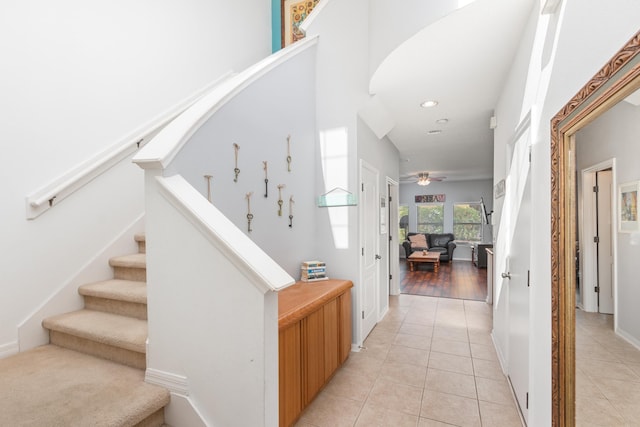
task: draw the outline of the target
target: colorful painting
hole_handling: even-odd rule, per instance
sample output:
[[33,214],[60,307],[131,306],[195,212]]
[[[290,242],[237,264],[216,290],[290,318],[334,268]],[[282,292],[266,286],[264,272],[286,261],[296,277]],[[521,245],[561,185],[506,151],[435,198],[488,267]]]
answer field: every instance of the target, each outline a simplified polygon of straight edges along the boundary
[[436,194],[432,195],[415,195],[415,203],[441,203],[445,202],[446,196],[445,198],[445,194]]
[[304,20],[312,11],[320,0],[282,0],[282,5],[281,9],[282,13],[282,47],[288,46],[290,44],[303,38],[305,35],[299,28]]

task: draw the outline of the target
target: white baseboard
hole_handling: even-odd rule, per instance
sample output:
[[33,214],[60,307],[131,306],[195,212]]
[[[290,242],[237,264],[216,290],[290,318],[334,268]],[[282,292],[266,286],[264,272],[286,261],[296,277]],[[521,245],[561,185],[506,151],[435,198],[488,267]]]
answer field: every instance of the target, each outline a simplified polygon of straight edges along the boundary
[[619,328],[617,329],[619,330],[615,331],[620,337],[624,339],[636,348],[636,349],[640,350],[640,340],[634,337],[630,334],[623,330]]
[[11,342],[4,344],[0,345],[0,359],[2,359],[18,353],[19,351],[19,345],[17,341],[13,341],[15,342]]
[[187,397],[189,396],[189,391],[188,380],[186,377],[179,375],[150,368],[147,368],[145,374],[145,382],[163,387],[167,389],[171,392],[177,394]]
[[507,368],[506,370],[507,363],[506,359],[500,350],[500,347],[497,345],[493,331],[492,330],[491,336],[492,342],[497,355],[500,366],[503,373],[503,374],[507,375]]
[[145,382],[166,388],[171,392],[171,397],[169,405],[165,409],[165,422],[168,426],[181,427],[207,427],[208,425],[199,410],[194,406],[193,402],[189,397],[189,387],[187,377],[151,368],[147,368],[145,374]]

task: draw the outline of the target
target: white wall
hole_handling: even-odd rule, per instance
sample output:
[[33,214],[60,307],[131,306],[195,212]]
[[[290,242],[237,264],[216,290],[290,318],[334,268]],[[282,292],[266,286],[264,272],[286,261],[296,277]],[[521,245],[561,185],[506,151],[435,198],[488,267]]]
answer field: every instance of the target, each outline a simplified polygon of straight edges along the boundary
[[401,44],[419,32],[425,27],[459,8],[459,3],[469,3],[446,0],[433,0],[426,2],[422,0],[398,0],[391,2],[387,0],[371,0],[369,8],[370,35],[369,58],[370,72],[372,76],[378,67],[391,52]]
[[[427,186],[423,187],[414,183],[400,184],[400,204],[409,206],[409,231],[414,233],[417,229],[417,204],[415,202],[415,195],[436,194],[445,194],[444,213],[444,232],[449,233],[453,232],[453,203],[478,202],[483,198],[488,211],[492,211],[493,190],[491,180],[457,181],[446,182],[446,180],[441,182],[432,182]],[[454,252],[454,260],[471,260],[471,246],[462,244],[458,244]],[[491,232],[491,226],[483,225],[483,242],[492,243]]]
[[[527,111],[533,107],[532,124],[532,202],[536,209],[532,225],[536,237],[531,243],[530,356],[529,425],[551,425],[551,280],[550,257],[550,120],[560,109],[610,58],[636,31],[640,16],[640,4],[630,0],[617,0],[613,2],[604,2],[596,0],[566,0],[559,9],[559,28],[555,34],[557,41],[547,68],[541,71],[543,62],[541,52],[533,52],[528,59],[519,57],[513,72],[496,108],[500,128],[504,125],[508,131],[503,134],[495,133],[495,150],[505,150],[510,137],[508,129],[515,130],[518,118],[509,114],[509,110]],[[545,28],[541,28],[534,41],[544,45]],[[526,51],[531,45],[530,38],[524,38],[520,49]],[[523,68],[531,59],[532,63],[527,76],[520,74]],[[521,93],[522,86],[528,88]],[[496,180],[503,179],[497,175]]]
[[[357,113],[368,101],[368,20],[352,18],[356,16],[368,16],[368,0],[326,0],[318,5],[319,12],[307,29],[307,36],[320,35],[316,76],[316,115],[317,137],[320,141],[333,140],[344,149],[339,154],[344,157],[330,168],[324,168],[320,163],[316,168],[317,185],[315,191],[319,195],[331,190],[337,182],[345,189],[358,196],[359,181]],[[333,277],[352,280],[355,285],[352,289],[353,339],[354,343],[361,343],[363,338],[359,336],[358,300],[359,288],[359,258],[358,207],[340,207],[336,208],[324,208],[318,211],[318,223],[316,229],[318,256],[327,262],[328,273]]]
[[[640,107],[634,106],[626,102],[621,102],[577,133],[576,138],[576,167],[578,171],[608,159],[616,158],[616,177],[618,185],[633,181],[640,181],[640,172],[638,168],[638,160],[640,156],[640,146],[637,142],[640,132]],[[640,345],[640,323],[637,312],[637,301],[640,301],[640,290],[637,285],[637,275],[636,264],[640,256],[640,246],[630,244],[630,233],[619,233],[614,230],[617,235],[617,275],[618,279],[617,298],[618,303],[616,315],[619,332],[633,341],[636,345]],[[619,205],[615,202],[613,214],[618,215]],[[617,200],[617,189],[613,189]]]
[[[145,0],[133,3],[123,1],[91,3],[71,0],[56,2],[36,0],[28,2],[3,2],[0,6],[0,49],[3,53],[0,113],[3,118],[0,134],[4,163],[0,175],[2,202],[0,217],[2,228],[0,270],[3,274],[3,296],[0,303],[0,355],[18,348],[17,327],[47,299],[81,273],[82,268],[102,253],[123,230],[130,228],[143,211],[142,172],[128,162],[115,168],[34,221],[25,220],[25,197],[108,147],[120,142],[125,136],[228,71],[241,69],[269,54],[270,11],[269,2],[258,0],[238,2],[209,2],[201,0],[168,3]],[[238,31],[237,18],[242,16],[242,31]],[[96,279],[109,272],[96,271]]]

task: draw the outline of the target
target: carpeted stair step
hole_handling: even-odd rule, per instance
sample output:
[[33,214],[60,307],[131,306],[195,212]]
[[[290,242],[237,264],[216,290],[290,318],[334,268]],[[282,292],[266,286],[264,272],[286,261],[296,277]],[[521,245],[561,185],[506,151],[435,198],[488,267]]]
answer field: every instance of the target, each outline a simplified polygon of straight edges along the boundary
[[109,260],[109,264],[114,270],[114,278],[117,279],[137,281],[146,282],[146,254],[141,253],[127,255],[114,257]]
[[50,330],[50,343],[141,369],[146,369],[146,355],[147,321],[139,319],[91,310],[81,310],[48,318],[43,321],[43,326]]
[[147,305],[146,282],[113,279],[105,281],[83,285],[79,287],[79,294],[83,296],[86,309],[105,312],[147,320]]
[[138,249],[139,253],[146,253],[146,235],[143,233],[137,233],[139,234],[135,234],[134,239],[137,243],[138,245]]
[[170,396],[168,390],[144,382],[144,371],[132,368],[53,345],[46,345],[0,360],[0,426],[49,426],[82,427],[87,426],[158,427],[164,424],[164,408],[169,402]]

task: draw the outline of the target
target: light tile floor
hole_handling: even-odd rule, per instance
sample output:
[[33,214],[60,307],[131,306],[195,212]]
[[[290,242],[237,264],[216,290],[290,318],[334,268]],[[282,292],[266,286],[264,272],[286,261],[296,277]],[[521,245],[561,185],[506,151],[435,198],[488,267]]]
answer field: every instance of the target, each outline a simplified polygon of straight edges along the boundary
[[490,335],[492,326],[491,307],[484,302],[405,295],[390,297],[390,311],[367,338],[360,352],[352,353],[347,361],[330,382],[303,414],[296,427],[337,427],[341,426],[380,427],[494,426],[519,427],[521,423],[508,383],[500,368]]
[[608,427],[623,426],[640,426],[640,351],[613,332],[613,316],[594,313],[587,313],[576,309],[576,425],[581,427],[604,426]]

